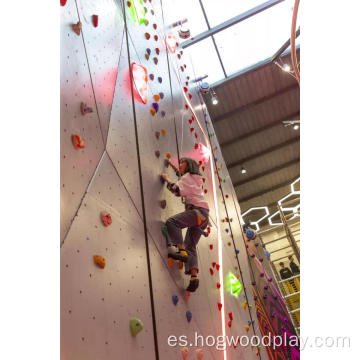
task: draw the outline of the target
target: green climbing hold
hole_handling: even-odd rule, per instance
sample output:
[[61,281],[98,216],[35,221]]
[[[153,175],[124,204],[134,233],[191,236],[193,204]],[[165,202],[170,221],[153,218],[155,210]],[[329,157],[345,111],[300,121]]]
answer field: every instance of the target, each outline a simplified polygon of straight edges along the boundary
[[166,237],[168,236],[168,233],[167,226],[162,226],[161,229],[163,236]]
[[136,318],[130,318],[130,330],[132,335],[135,336],[143,329],[143,324],[141,320]]

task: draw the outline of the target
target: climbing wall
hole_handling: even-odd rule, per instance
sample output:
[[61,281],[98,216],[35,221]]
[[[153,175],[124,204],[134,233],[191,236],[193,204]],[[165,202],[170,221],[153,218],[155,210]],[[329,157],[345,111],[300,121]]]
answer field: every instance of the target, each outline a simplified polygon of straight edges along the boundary
[[[249,263],[251,253],[243,235],[240,209],[209,116],[193,80],[197,76],[192,69],[191,60],[185,50],[173,47],[165,39],[169,34],[179,43],[177,29],[169,25],[180,16],[181,1],[139,0],[60,0],[61,28],[61,280],[61,359],[183,359],[183,346],[168,346],[168,336],[187,336],[191,344],[196,333],[204,337],[261,335],[252,286],[255,282],[254,272]],[[176,165],[181,157],[191,157],[198,161],[203,181],[204,195],[210,206],[210,224],[198,246],[200,287],[188,299],[184,293],[190,279],[176,263],[171,269],[168,265],[166,244],[160,228],[170,216],[183,211],[183,205],[160,181],[159,175],[165,171],[175,182],[176,176],[165,160],[168,155]],[[189,359],[219,359],[267,359],[265,348],[231,344],[225,352],[205,344],[197,347],[188,344]],[[242,287],[234,293],[232,285]]]

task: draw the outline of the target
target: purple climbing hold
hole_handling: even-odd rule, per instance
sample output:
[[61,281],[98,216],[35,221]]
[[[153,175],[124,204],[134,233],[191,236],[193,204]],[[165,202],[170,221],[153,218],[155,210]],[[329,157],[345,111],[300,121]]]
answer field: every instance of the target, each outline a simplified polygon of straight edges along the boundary
[[260,273],[260,276],[263,277],[264,277],[264,273]]
[[255,258],[255,254],[251,254],[251,257],[254,258]]
[[267,294],[264,294],[263,297],[263,299],[267,299]]
[[167,208],[166,207],[166,200],[161,200],[160,203],[160,207],[163,209]]
[[225,230],[228,234],[229,230],[229,229],[225,229]]
[[276,296],[275,294],[274,299],[277,300],[278,298],[277,294]]
[[153,74],[149,74],[149,76],[150,80],[154,80],[154,75]]
[[240,251],[237,249],[235,249],[235,253],[238,254],[239,254]]
[[214,161],[217,162],[217,158],[214,158]]
[[158,112],[159,108],[158,104],[156,103],[152,103],[152,106],[156,112]]
[[177,305],[179,299],[177,295],[175,294],[173,295],[172,296],[172,300],[174,305]]
[[162,77],[158,77],[158,82],[161,83],[162,83]]
[[256,282],[254,281],[253,280],[251,284],[254,286],[256,285]]
[[268,288],[268,285],[265,285],[264,288],[264,290],[268,290],[269,286]]
[[257,243],[255,243],[255,246],[258,247],[260,245]]
[[263,258],[259,258],[259,261],[262,262],[263,262]]
[[161,111],[161,116],[164,117],[165,117],[166,114],[165,111]]
[[247,246],[246,244],[246,248],[249,248],[248,244]]
[[186,314],[187,321],[190,322],[192,318],[192,314],[191,311],[187,311]]
[[164,93],[160,92],[159,95],[162,100],[164,97]]
[[270,278],[272,277],[268,278],[268,282],[272,282],[272,278]]

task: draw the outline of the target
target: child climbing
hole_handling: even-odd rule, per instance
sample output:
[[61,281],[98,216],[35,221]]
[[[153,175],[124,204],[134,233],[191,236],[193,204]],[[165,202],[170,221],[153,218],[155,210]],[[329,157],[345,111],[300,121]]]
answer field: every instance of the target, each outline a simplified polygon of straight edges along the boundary
[[[169,164],[180,178],[177,183],[173,183],[165,173],[161,175],[162,179],[167,183],[167,188],[176,196],[182,197],[182,200],[185,205],[185,211],[169,218],[163,228],[163,233],[166,238],[168,247],[168,260],[171,267],[174,259],[185,263],[185,274],[191,275],[190,282],[186,290],[193,293],[199,286],[198,271],[198,260],[196,247],[204,229],[208,226],[209,207],[203,196],[202,185],[202,179],[197,162],[190,158],[180,158],[179,169],[168,159]],[[184,242],[182,235],[182,228],[188,228],[186,234]],[[178,250],[174,250],[172,245],[177,246]]]

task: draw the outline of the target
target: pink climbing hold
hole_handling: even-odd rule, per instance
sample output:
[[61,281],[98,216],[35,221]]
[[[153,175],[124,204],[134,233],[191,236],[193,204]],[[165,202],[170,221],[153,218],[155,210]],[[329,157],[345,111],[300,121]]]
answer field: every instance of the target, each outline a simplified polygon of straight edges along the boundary
[[104,211],[102,212],[101,213],[101,219],[103,223],[104,226],[106,227],[110,225],[111,225],[112,221],[111,215],[108,213]]
[[92,15],[92,20],[94,27],[97,27],[98,25],[98,15]]

